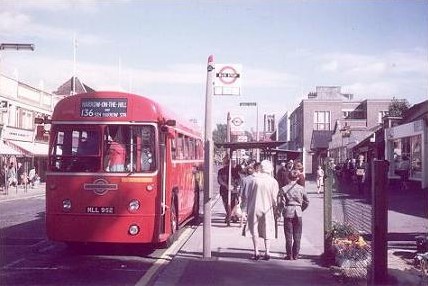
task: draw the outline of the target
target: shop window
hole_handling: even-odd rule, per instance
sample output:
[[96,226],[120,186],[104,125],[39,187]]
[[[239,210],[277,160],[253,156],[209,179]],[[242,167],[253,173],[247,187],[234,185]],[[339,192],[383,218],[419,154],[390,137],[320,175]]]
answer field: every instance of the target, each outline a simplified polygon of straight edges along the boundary
[[411,172],[410,176],[416,178],[422,178],[422,148],[421,146],[422,142],[422,138],[421,134],[416,136],[412,136],[410,139],[411,147],[411,157],[410,155],[411,163]]

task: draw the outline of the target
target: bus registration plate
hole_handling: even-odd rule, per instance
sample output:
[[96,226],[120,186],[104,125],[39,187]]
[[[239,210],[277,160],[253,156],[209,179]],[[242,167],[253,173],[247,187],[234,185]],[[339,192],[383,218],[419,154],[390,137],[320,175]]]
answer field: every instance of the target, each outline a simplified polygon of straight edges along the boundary
[[103,214],[114,214],[114,207],[98,207],[90,206],[86,207],[86,213]]

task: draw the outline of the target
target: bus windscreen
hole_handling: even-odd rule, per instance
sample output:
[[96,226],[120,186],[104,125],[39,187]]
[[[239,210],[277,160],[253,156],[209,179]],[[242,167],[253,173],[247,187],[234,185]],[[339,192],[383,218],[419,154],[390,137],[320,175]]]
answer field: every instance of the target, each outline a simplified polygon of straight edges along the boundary
[[134,172],[138,173],[153,172],[156,170],[155,150],[156,142],[155,127],[150,125],[106,125],[96,128],[90,125],[86,127],[82,126],[76,127],[64,124],[65,125],[57,125],[53,131],[52,129],[53,143],[50,150],[51,155],[50,166],[50,171],[61,172]]

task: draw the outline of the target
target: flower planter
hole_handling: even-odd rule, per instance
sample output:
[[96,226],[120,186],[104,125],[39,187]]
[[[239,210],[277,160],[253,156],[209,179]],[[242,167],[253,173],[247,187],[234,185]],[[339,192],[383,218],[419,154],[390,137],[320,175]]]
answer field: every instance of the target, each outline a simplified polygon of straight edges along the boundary
[[369,265],[370,261],[370,257],[368,249],[364,248],[359,248],[352,245],[332,244],[332,251],[334,255],[335,260],[335,264],[339,267],[344,268],[365,268]]

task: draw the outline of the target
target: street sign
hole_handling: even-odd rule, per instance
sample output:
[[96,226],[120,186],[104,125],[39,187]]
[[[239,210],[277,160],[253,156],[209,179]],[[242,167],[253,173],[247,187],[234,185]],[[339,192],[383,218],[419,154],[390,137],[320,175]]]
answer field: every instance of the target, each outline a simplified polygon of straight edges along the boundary
[[237,137],[237,141],[240,142],[248,142],[248,137],[245,135],[240,135]]
[[257,103],[255,102],[242,102],[241,101],[240,106],[257,106]]
[[241,85],[242,65],[236,64],[216,64],[216,68],[214,86],[214,95],[241,95]]

